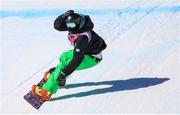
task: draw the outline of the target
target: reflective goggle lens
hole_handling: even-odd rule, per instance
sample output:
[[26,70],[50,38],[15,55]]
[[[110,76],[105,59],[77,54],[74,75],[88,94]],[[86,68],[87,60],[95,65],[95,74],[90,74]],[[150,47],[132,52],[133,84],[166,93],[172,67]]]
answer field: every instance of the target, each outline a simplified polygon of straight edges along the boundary
[[67,22],[69,23],[66,23],[67,28],[75,28],[76,26],[76,24],[72,22]]

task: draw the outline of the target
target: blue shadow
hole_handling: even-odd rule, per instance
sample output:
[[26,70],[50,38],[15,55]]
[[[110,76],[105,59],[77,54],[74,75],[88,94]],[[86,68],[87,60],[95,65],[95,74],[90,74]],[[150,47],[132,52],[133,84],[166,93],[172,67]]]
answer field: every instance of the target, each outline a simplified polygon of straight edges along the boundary
[[88,86],[95,86],[106,85],[110,85],[110,87],[106,88],[102,88],[96,89],[89,91],[85,92],[81,92],[73,94],[71,94],[63,96],[52,98],[51,101],[66,99],[74,97],[82,97],[86,96],[102,94],[115,92],[127,90],[133,90],[141,88],[145,88],[151,86],[157,85],[162,83],[170,79],[168,78],[131,78],[133,79],[123,80],[116,80],[110,81],[94,82],[88,82],[84,83],[70,84],[66,85],[65,89],[74,88]]

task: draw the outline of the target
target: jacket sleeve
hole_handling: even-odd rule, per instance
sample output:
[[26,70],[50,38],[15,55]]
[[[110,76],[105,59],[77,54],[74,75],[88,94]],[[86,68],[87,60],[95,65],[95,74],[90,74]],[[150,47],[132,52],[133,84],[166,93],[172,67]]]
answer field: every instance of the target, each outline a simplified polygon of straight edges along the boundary
[[67,28],[65,22],[65,17],[62,16],[64,15],[59,15],[61,16],[58,16],[54,22],[54,27],[56,30],[63,31],[67,31]]
[[80,65],[84,58],[85,52],[88,44],[88,40],[87,36],[83,35],[81,35],[77,40],[75,44],[76,44],[74,50],[73,58],[69,63],[61,72],[60,76],[65,78],[65,77],[69,75]]

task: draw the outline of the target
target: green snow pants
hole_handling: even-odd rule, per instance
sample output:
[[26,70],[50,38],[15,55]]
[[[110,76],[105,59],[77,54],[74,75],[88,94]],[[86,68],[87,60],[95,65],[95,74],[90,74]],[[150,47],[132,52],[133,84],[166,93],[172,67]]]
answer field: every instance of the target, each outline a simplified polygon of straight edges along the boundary
[[[57,79],[61,72],[64,68],[65,67],[67,66],[72,59],[73,57],[73,52],[75,51],[71,50],[67,52],[65,52],[61,55],[59,59],[60,63],[56,66],[55,70],[50,76],[48,80],[43,86],[43,88],[47,91],[53,93],[51,94],[55,94],[59,88],[59,85]],[[80,65],[75,69],[78,70],[83,70],[94,66],[98,64],[100,62],[96,62],[95,59],[94,59],[88,55],[85,55],[83,60]]]

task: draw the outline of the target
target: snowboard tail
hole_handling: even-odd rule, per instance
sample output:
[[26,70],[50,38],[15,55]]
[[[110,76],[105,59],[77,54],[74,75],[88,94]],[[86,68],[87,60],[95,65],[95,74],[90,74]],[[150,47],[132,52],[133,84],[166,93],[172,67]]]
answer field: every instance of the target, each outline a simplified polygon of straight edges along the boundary
[[[31,105],[36,109],[38,109],[42,106],[45,101],[46,100],[43,100],[37,97],[32,94],[32,91],[29,91],[25,96],[24,94],[24,99]],[[41,87],[42,87],[45,82],[43,78],[37,85]]]
[[30,90],[25,96],[24,94],[24,99],[36,109],[39,109],[45,101],[46,100],[43,100],[39,98],[34,96]]

